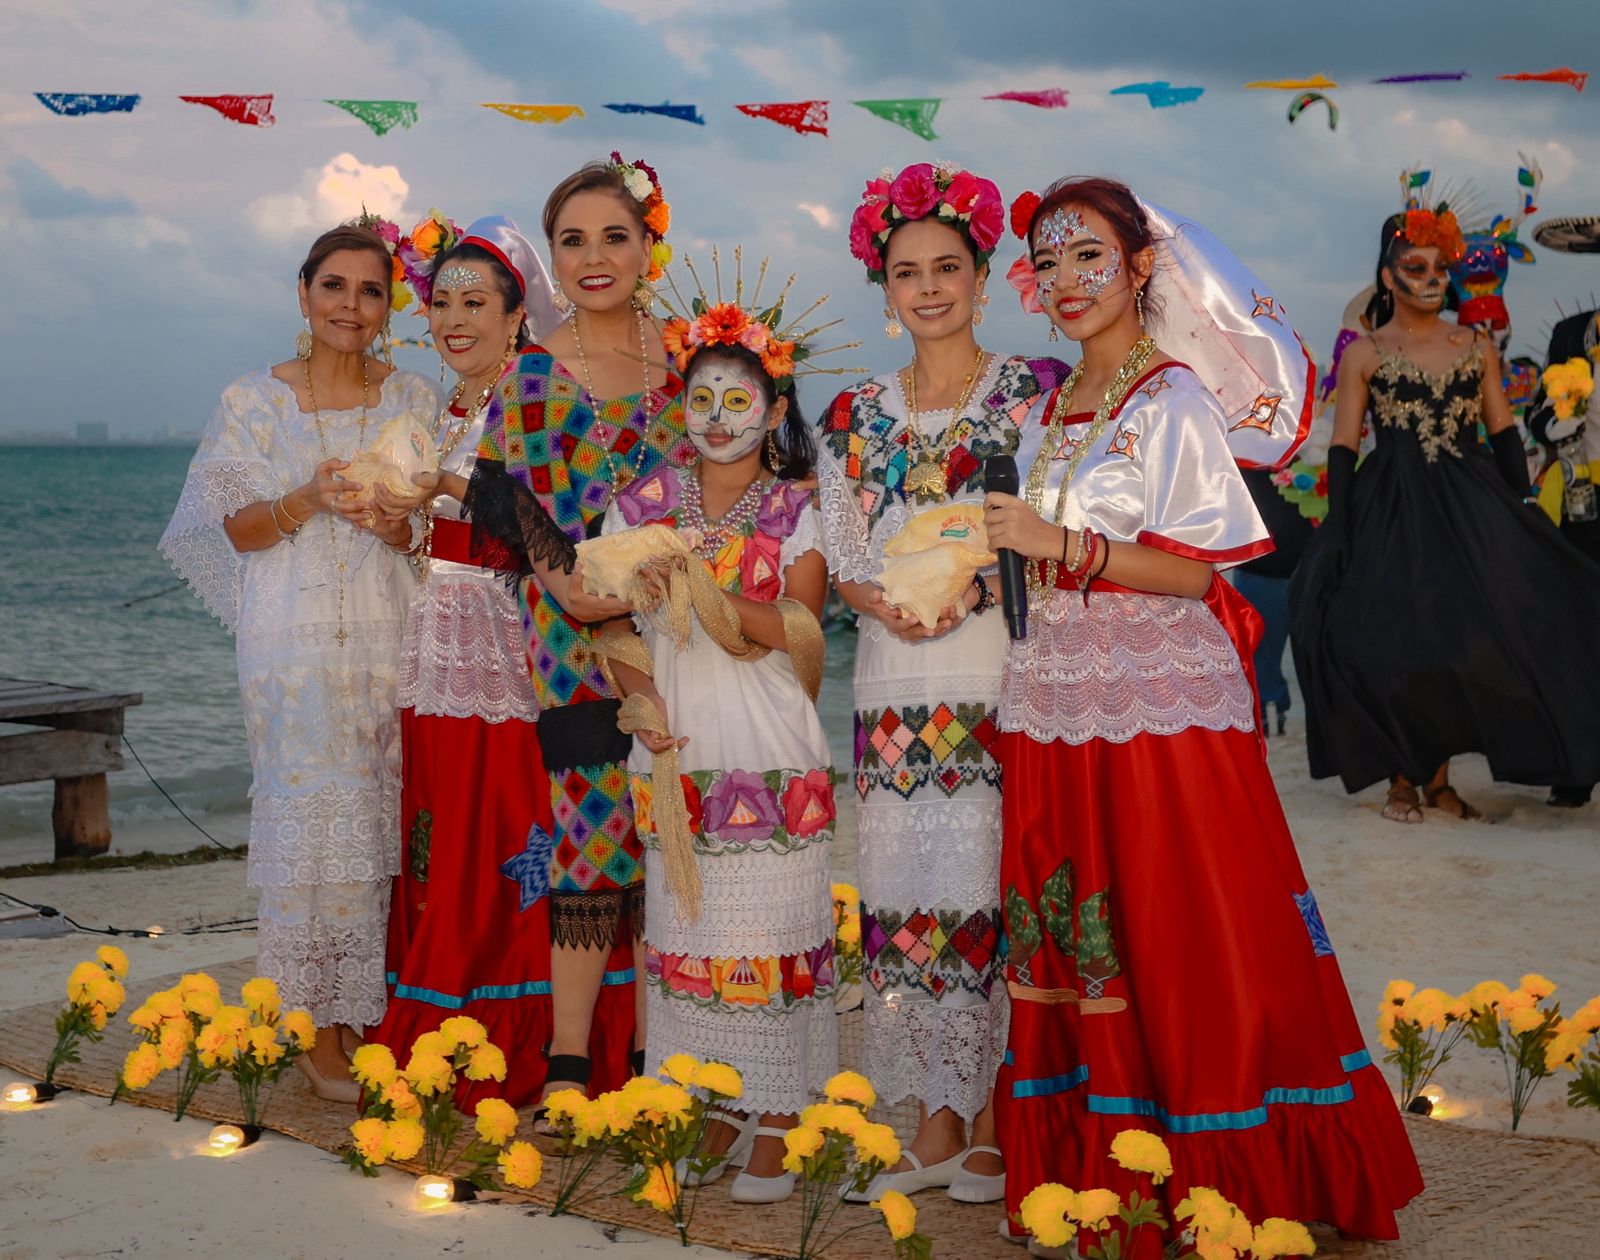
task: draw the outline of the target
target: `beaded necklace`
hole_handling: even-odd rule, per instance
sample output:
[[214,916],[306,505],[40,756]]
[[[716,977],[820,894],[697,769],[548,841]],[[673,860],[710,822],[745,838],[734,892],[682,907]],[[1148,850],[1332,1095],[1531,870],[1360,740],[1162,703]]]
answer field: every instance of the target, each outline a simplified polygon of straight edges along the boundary
[[[625,464],[619,466],[615,452],[608,457],[608,470],[614,491],[623,489],[632,481],[642,467],[646,444],[640,441],[636,446],[632,469]],[[584,386],[592,410],[598,420],[598,409],[601,402],[594,389],[579,329],[579,316],[575,311],[570,322],[583,376]],[[644,312],[636,310],[641,359],[644,369],[644,383],[641,402],[647,408],[652,387]]]
[[702,489],[697,471],[683,474],[683,502],[680,511],[680,528],[693,530],[699,533],[701,541],[695,548],[697,554],[709,562],[714,561],[721,550],[730,540],[745,533],[747,527],[753,523],[768,481],[758,475],[729,509],[720,516],[712,518],[705,513]]
[[916,396],[916,360],[915,355],[906,378],[905,390],[908,412],[908,453],[912,462],[904,482],[906,493],[923,502],[945,498],[948,486],[945,464],[960,428],[960,421],[969,402],[987,353],[979,348],[972,367],[964,381],[954,409],[951,422],[937,443],[930,445],[922,431]]
[[[449,401],[442,410],[437,423],[442,436],[435,437],[440,469],[484,408],[516,352],[514,341],[510,351],[484,385],[473,405],[459,419],[459,424],[453,423],[452,412],[457,408],[468,383],[465,377],[460,380]],[[425,580],[431,569],[432,543],[434,532],[433,497],[428,497],[421,506],[422,539],[414,560],[418,575]]]
[[[342,649],[346,641],[347,633],[344,622],[346,575],[355,544],[355,527],[351,526],[351,537],[343,559],[337,558],[337,536],[331,510],[327,516],[331,551],[335,552],[335,561],[338,609],[335,639]],[[323,463],[329,458],[324,427],[316,401],[312,381],[310,356],[303,361],[307,396],[311,406]],[[369,383],[366,356],[362,355],[362,398],[356,450],[362,449],[368,420],[368,403]]]

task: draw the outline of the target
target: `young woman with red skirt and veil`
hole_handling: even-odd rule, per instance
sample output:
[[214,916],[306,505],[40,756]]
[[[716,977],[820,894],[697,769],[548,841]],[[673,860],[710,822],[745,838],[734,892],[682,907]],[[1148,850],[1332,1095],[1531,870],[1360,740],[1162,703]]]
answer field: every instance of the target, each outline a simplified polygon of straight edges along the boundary
[[[1000,756],[1005,775],[1002,874],[1012,1026],[996,1094],[1010,1214],[1043,1182],[1156,1197],[1174,1235],[1174,1208],[1193,1186],[1213,1187],[1251,1217],[1327,1222],[1358,1236],[1396,1238],[1395,1212],[1421,1190],[1421,1179],[1392,1095],[1365,1046],[1314,896],[1303,874],[1258,734],[1250,663],[1260,621],[1218,571],[1271,549],[1237,464],[1275,465],[1292,455],[1308,424],[1311,363],[1272,295],[1203,229],[1142,202],[1112,180],[1069,180],[1013,206],[1013,225],[1032,253],[1011,270],[1027,309],[1042,310],[1084,353],[1072,376],[1028,417],[1019,451],[1023,495],[987,497],[989,543],[1027,557],[1030,591],[1027,636],[1012,644],[1002,690]],[[1172,1155],[1173,1174],[1160,1184],[1111,1160],[1113,1138],[1131,1127],[1159,1135]],[[1138,1256],[1161,1254],[1155,1231],[1135,1234]],[[1170,356],[1145,334],[1146,325],[1186,361]]]

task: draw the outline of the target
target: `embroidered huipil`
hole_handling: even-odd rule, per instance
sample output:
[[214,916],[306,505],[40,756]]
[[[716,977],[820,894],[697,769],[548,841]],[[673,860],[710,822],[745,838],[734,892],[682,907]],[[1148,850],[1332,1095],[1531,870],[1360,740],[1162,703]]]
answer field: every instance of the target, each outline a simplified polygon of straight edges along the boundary
[[[287,1006],[308,1008],[317,1024],[375,1025],[383,1015],[385,930],[391,877],[398,872],[400,743],[396,699],[402,629],[414,581],[406,557],[334,516],[318,514],[291,539],[244,555],[233,550],[222,520],[254,502],[274,499],[310,479],[323,458],[352,456],[360,442],[360,409],[321,411],[325,451],[313,415],[301,412],[293,389],[263,368],[228,386],[204,433],[160,548],[206,606],[237,637],[238,673],[253,769],[248,882],[261,890],[258,951],[260,972],[277,981]],[[430,427],[440,405],[431,384],[416,374],[395,371],[384,380],[366,421],[367,441],[391,418],[407,415]]]
[[[858,804],[866,1031],[864,1069],[887,1102],[915,1096],[933,1110],[949,1106],[968,1119],[983,1109],[1005,1040],[1006,1001],[998,970],[1001,944],[998,874],[1001,833],[1000,772],[991,752],[1007,636],[1001,616],[970,616],[941,639],[906,644],[890,636],[879,621],[864,618],[856,656],[854,778]],[[841,580],[872,581],[882,569],[883,546],[922,505],[904,495],[908,461],[908,409],[898,374],[873,379],[837,397],[824,421],[819,467],[825,547],[831,569]],[[937,445],[952,424],[959,428],[943,462],[950,501],[982,501],[984,460],[1016,451],[1019,425],[1034,402],[1065,375],[1059,361],[996,357],[990,362],[963,414],[929,410],[920,414],[924,449]]]
[[[797,1113],[837,1069],[830,865],[835,814],[830,755],[815,707],[797,678],[790,655],[776,650],[754,662],[738,662],[712,641],[696,619],[686,648],[639,617],[672,732],[691,741],[678,754],[703,893],[700,916],[693,924],[678,916],[655,831],[650,752],[636,740],[629,764],[646,869],[647,1067],[681,1051],[736,1066],[745,1081],[740,1107],[758,1113]],[[813,495],[789,482],[773,481],[750,514],[708,561],[720,589],[763,602],[781,598],[788,566],[820,546]],[[681,524],[688,469],[665,468],[625,489],[607,516],[607,533],[651,521]]]
[[[664,460],[681,461],[691,449],[683,430],[680,378],[670,374],[662,388],[597,403],[543,347],[533,346],[507,371],[491,401],[467,500],[475,529],[518,551],[522,567],[519,600],[535,695],[542,709],[538,734],[551,786],[555,833],[549,840],[552,938],[559,945],[607,947],[624,931],[638,931],[637,902],[642,890],[639,847],[624,762],[632,742],[616,729],[617,704],[590,651],[593,628],[566,615],[531,571],[535,559],[572,571],[577,543],[598,528],[617,485],[652,472]],[[542,837],[530,837],[530,860],[544,861]]]

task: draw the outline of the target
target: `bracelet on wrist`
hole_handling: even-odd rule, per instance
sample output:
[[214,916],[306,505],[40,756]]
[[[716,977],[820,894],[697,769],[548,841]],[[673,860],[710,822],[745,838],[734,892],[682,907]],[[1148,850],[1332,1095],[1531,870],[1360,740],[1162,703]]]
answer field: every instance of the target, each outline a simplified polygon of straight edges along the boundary
[[997,599],[989,585],[981,573],[974,574],[973,583],[978,591],[978,600],[973,610],[974,614],[980,615],[996,605]]

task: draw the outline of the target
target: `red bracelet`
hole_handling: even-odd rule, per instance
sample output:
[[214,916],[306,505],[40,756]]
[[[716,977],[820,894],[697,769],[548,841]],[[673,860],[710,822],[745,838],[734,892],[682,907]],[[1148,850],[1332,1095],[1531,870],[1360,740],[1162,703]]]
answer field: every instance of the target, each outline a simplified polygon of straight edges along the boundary
[[1085,548],[1084,558],[1079,566],[1067,570],[1068,574],[1076,580],[1080,580],[1089,572],[1099,548],[1100,536],[1093,530],[1085,526],[1080,535],[1084,542]]

